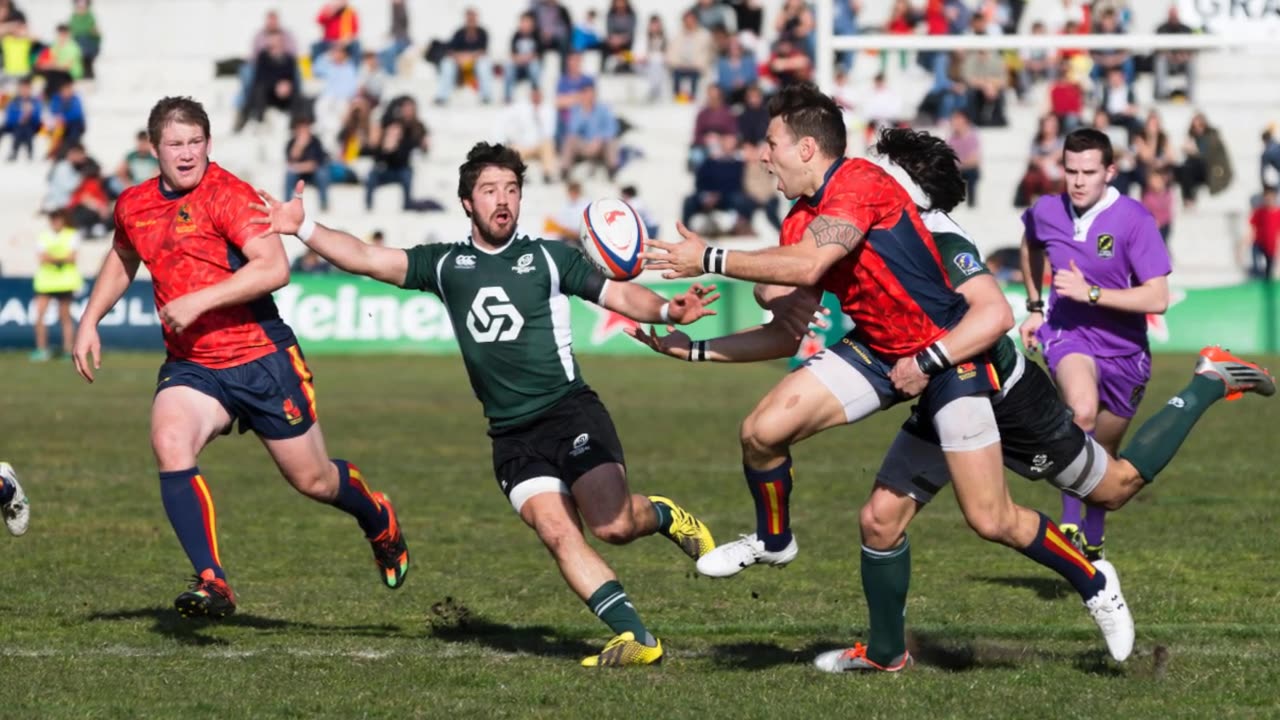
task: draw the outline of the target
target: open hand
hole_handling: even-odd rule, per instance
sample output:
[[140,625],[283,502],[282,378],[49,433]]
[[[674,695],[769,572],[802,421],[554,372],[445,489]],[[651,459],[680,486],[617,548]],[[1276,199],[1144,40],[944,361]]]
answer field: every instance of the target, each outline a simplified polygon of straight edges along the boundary
[[295,186],[293,197],[288,202],[281,202],[262,189],[256,190],[265,203],[249,205],[251,209],[259,211],[262,215],[249,220],[250,224],[265,226],[262,234],[278,234],[295,235],[302,225],[305,215],[303,202],[304,180],[298,180]]
[[654,326],[651,324],[647,333],[639,326],[625,328],[624,332],[642,344],[659,353],[684,360],[688,358],[689,353],[692,342],[688,335],[668,324],[667,329],[668,334],[660,337]]
[[646,269],[662,270],[664,279],[673,279],[695,277],[705,274],[703,268],[703,256],[707,246],[705,241],[678,221],[676,227],[684,241],[672,243],[651,239],[646,241],[646,251],[640,255],[646,262]]
[[96,324],[82,323],[78,328],[73,345],[72,356],[77,373],[89,383],[94,382],[94,371],[101,368],[100,362],[101,346]]
[[770,322],[781,326],[793,337],[799,338],[808,337],[817,337],[817,331],[830,328],[828,317],[831,311],[814,299],[800,293],[792,293],[769,304],[767,308],[773,316]]
[[677,295],[669,301],[668,314],[671,323],[678,324],[689,324],[703,317],[716,314],[715,310],[710,310],[705,307],[716,301],[720,296],[714,284],[705,286],[695,283],[686,291]]

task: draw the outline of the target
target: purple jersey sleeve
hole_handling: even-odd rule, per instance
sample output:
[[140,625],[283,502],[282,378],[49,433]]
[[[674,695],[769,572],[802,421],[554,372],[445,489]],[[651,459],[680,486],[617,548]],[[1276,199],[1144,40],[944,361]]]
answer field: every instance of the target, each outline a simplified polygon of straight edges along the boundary
[[1137,284],[1143,284],[1152,279],[1169,275],[1171,271],[1171,260],[1166,246],[1160,234],[1153,216],[1145,211],[1136,214],[1133,230],[1132,241],[1128,254],[1133,274]]

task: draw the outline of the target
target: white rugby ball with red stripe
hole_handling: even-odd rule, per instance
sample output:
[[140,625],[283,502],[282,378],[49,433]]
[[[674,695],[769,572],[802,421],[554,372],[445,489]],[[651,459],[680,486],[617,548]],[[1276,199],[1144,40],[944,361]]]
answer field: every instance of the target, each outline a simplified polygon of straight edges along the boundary
[[602,198],[594,201],[584,210],[580,232],[581,243],[588,258],[608,277],[615,280],[629,280],[640,274],[643,269],[643,261],[641,257],[647,237],[643,222],[636,211],[625,201],[615,198]]

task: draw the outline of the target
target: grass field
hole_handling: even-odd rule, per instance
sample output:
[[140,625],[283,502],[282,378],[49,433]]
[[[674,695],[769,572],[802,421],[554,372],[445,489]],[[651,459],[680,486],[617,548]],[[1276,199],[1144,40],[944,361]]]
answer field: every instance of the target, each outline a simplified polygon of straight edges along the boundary
[[[834,677],[811,668],[814,653],[861,639],[866,618],[858,574],[857,510],[905,407],[852,429],[835,430],[797,448],[793,520],[803,551],[787,570],[757,569],[725,582],[697,578],[688,559],[662,537],[604,550],[647,622],[669,649],[663,667],[599,673],[577,667],[610,634],[565,587],[539,542],[512,513],[493,480],[483,421],[458,360],[450,358],[312,358],[330,453],[357,462],[373,485],[395,499],[415,562],[404,589],[384,590],[354,520],[293,494],[252,437],[221,438],[201,459],[218,507],[221,553],[240,601],[239,613],[219,625],[190,624],[175,615],[171,603],[191,570],[164,517],[147,437],[148,405],[159,357],[108,354],[98,384],[85,387],[66,362],[34,366],[17,354],[0,356],[0,455],[22,471],[33,509],[29,535],[0,541],[0,717],[533,717],[540,718],[1077,717],[1280,717],[1280,562],[1276,548],[1279,403],[1253,397],[1214,408],[1164,476],[1108,524],[1108,543],[1138,624],[1137,650],[1123,667],[1106,659],[1101,638],[1068,586],[1009,550],[983,543],[966,528],[948,492],[911,529],[915,571],[907,615],[918,667],[900,676]],[[584,372],[609,405],[626,446],[633,489],[670,495],[704,518],[722,541],[752,529],[753,515],[737,458],[736,423],[783,370],[779,365],[713,368],[653,359],[585,359]],[[1148,414],[1185,383],[1192,359],[1161,356],[1146,405]],[[1011,478],[1015,498],[1057,516],[1057,498],[1050,488]]]

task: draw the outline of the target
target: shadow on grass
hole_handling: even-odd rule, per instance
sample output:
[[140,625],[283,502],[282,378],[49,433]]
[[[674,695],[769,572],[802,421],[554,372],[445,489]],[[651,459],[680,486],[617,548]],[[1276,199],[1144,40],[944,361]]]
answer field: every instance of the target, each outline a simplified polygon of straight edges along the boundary
[[972,579],[991,584],[1032,590],[1041,600],[1054,601],[1072,596],[1074,592],[1069,583],[1059,578],[1032,576],[976,576]]
[[270,633],[276,632],[309,635],[338,635],[385,638],[401,635],[401,627],[390,624],[360,625],[324,625],[266,617],[245,613],[237,613],[221,620],[193,619],[182,618],[172,607],[150,607],[135,609],[93,613],[87,616],[87,621],[114,621],[149,620],[153,623],[150,631],[181,643],[197,646],[220,646],[229,644],[228,640],[203,634],[202,631],[218,626],[245,628]]
[[579,639],[564,637],[560,631],[548,626],[517,626],[493,622],[475,615],[463,604],[449,597],[432,605],[427,621],[429,636],[445,642],[480,645],[496,651],[560,658],[571,657],[581,658],[600,652],[600,646],[589,644]]
[[799,664],[810,665],[818,654],[843,647],[834,643],[812,643],[800,650],[791,650],[772,643],[758,642],[742,642],[714,646],[710,649],[711,661],[726,669],[749,670],[764,670],[784,665]]

